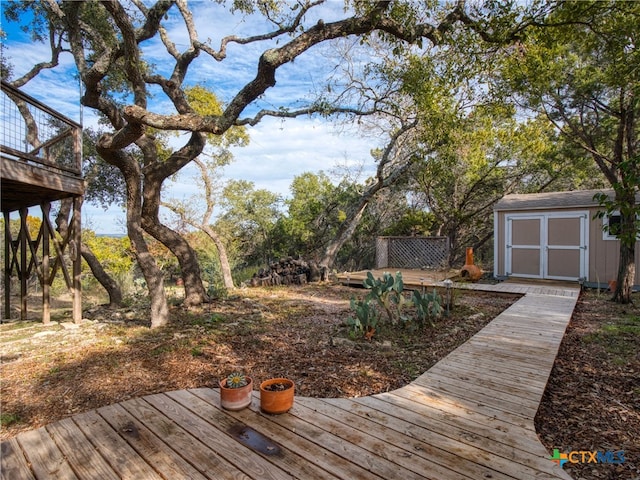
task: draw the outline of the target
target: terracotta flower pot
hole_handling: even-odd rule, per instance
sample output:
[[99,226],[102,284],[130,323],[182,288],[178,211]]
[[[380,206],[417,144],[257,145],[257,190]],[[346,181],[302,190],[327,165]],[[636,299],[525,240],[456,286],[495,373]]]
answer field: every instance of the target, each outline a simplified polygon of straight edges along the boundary
[[[280,414],[285,413],[292,408],[294,400],[295,385],[293,381],[285,378],[274,378],[263,381],[260,385],[260,405],[263,412],[271,414]],[[283,385],[285,389],[269,390],[273,385]]]
[[221,401],[222,408],[233,411],[238,411],[250,405],[252,398],[253,383],[251,377],[246,377],[248,382],[246,386],[235,388],[228,388],[226,385],[227,381],[226,378],[219,381]]

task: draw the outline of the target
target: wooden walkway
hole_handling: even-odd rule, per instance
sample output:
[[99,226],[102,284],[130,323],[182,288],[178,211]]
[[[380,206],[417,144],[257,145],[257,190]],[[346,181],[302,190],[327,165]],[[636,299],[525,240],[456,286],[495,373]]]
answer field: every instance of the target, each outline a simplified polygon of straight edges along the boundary
[[[491,285],[465,282],[455,284],[455,289],[465,289],[503,293],[525,294],[532,293],[545,295],[576,296],[579,291],[578,282],[570,282],[539,280],[534,280],[519,282],[511,280]],[[439,287],[445,287],[444,280],[451,276],[455,273],[424,270],[398,269],[380,269],[371,271],[375,278],[380,278],[386,272],[394,274],[399,271],[402,275],[404,285],[407,289]],[[337,274],[337,279],[341,284],[361,287],[368,271],[359,271],[357,272],[348,272]],[[455,274],[460,273],[456,270]]]
[[509,284],[486,288],[527,294],[489,324],[475,336],[406,387],[391,392],[355,399],[323,399],[296,397],[294,408],[287,414],[272,417],[259,412],[257,391],[250,409],[232,413],[219,409],[219,390],[202,388],[150,395],[80,414],[17,436],[1,444],[2,479],[167,479],[358,479],[468,479],[568,479],[572,478],[549,460],[549,455],[538,439],[532,424],[561,340],[579,294],[578,288],[557,289],[550,293],[539,287]]

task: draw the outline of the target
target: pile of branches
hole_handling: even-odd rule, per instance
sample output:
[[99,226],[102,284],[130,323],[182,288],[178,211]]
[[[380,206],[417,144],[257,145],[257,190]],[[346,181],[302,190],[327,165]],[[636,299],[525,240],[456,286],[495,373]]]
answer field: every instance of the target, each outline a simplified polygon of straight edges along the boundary
[[287,257],[271,264],[266,268],[262,268],[254,274],[248,284],[253,287],[260,286],[291,285],[302,285],[311,282],[317,282],[322,280],[326,280],[328,276],[326,267],[321,267],[314,262],[307,262],[301,259],[292,257]]

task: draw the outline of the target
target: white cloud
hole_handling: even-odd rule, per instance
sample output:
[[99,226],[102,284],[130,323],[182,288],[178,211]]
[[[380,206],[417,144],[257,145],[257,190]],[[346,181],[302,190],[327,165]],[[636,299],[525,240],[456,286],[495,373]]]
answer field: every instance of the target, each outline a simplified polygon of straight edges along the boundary
[[[331,124],[321,120],[305,117],[283,121],[275,118],[266,118],[255,127],[249,129],[250,143],[247,147],[233,149],[234,161],[224,168],[224,180],[234,179],[252,181],[257,189],[267,189],[284,197],[288,196],[290,183],[294,177],[306,172],[322,172],[329,173],[337,166],[351,166],[358,170],[363,163],[369,167],[364,174],[371,174],[375,167],[369,153],[372,146],[371,140],[354,133],[348,135],[335,133]],[[189,168],[182,171],[179,180],[166,193],[165,198],[174,197],[182,200],[193,194],[194,178],[198,173],[196,168]]]
[[[290,182],[293,177],[305,172],[317,172],[321,170],[327,172],[337,164],[343,163],[347,160],[356,163],[369,160],[370,145],[367,140],[356,135],[338,135],[333,132],[332,126],[325,121],[305,117],[283,121],[272,118],[265,119],[258,127],[249,131],[251,140],[249,147],[234,149],[236,161],[225,169],[226,175],[231,178],[240,178],[249,175],[256,184],[262,188],[268,188],[267,185],[277,182]],[[286,191],[277,191],[283,194],[288,193],[288,187]]]
[[[80,122],[80,112],[79,83],[75,74],[76,68],[70,55],[61,55],[60,64],[55,70],[44,70],[36,77],[28,82],[21,90],[25,93],[33,97],[75,121]],[[34,48],[34,43],[17,41],[9,43],[6,53],[14,67],[14,73],[13,78],[17,78],[25,74],[37,63],[50,61],[50,53],[45,45]]]

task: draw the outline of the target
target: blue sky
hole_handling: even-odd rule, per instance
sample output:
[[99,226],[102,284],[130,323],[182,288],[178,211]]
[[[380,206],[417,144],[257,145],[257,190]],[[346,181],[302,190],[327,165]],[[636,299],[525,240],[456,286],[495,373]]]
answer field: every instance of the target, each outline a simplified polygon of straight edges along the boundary
[[[285,121],[267,118],[256,126],[249,128],[250,143],[248,147],[234,149],[235,161],[224,170],[225,179],[241,179],[254,182],[257,188],[263,188],[287,196],[292,178],[304,172],[332,171],[337,165],[363,169],[370,174],[376,166],[368,152],[379,145],[380,137],[368,136],[342,124],[337,129],[332,122],[324,119],[304,117]],[[296,107],[332,73],[336,62],[336,51],[326,46],[320,46],[305,53],[290,64],[283,66],[276,75],[277,85],[266,93],[259,103],[245,113],[250,116],[259,107],[276,108],[282,105]],[[230,44],[226,61],[218,62],[203,54],[191,68],[188,83],[200,83],[214,90],[223,101],[228,101],[242,85],[255,76],[255,68],[260,53],[270,46],[265,44],[241,46]],[[45,71],[23,87],[24,91],[73,119],[89,127],[96,125],[96,118],[90,109],[81,110],[79,102],[80,88],[74,77],[75,67],[69,53],[61,57],[61,65],[53,71]],[[260,19],[225,13],[213,2],[190,2],[200,40],[211,38],[214,46],[219,45],[219,39],[229,34],[242,35],[253,33],[262,26]],[[2,28],[8,35],[5,53],[14,67],[14,78],[22,75],[38,62],[48,60],[49,53],[46,45],[32,44],[29,38],[2,18]],[[83,208],[83,221],[85,228],[91,228],[99,234],[124,233],[124,213],[120,207],[114,206],[105,212],[102,208],[86,204]],[[188,168],[179,175],[179,181],[167,188],[165,197],[185,199],[193,194],[195,169]],[[144,44],[145,57],[162,71],[163,64],[169,69],[173,65],[158,37]],[[178,49],[184,49],[189,41],[181,21],[173,9],[164,24]],[[322,20],[329,21],[342,15],[342,2],[328,2],[322,11]],[[166,113],[171,107],[157,101],[149,105],[151,110]],[[310,24],[317,22],[317,17],[309,17]]]

